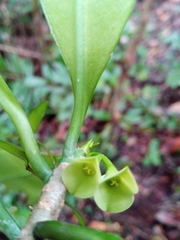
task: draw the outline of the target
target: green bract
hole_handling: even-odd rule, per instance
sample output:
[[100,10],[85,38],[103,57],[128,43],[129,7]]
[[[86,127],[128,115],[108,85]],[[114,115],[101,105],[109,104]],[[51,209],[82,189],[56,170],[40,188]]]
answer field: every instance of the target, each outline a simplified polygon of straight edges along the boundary
[[90,157],[86,158],[81,158],[73,159],[69,165],[67,166],[63,172],[63,181],[69,192],[78,197],[83,198],[88,198],[94,195],[94,193],[96,190],[98,186],[100,177],[99,162],[97,157]]
[[96,143],[92,140],[89,141],[79,148],[76,149],[73,156],[75,157],[73,158],[77,158],[88,157],[90,153],[90,149],[99,144],[100,143]]
[[112,172],[107,173],[101,177],[101,180],[97,190],[95,193],[94,197],[95,201],[99,208],[103,210],[103,211],[112,212],[114,213],[121,212],[129,208],[132,204],[134,200],[134,196],[138,191],[138,187],[134,178],[131,172],[127,166],[120,171],[118,172]]

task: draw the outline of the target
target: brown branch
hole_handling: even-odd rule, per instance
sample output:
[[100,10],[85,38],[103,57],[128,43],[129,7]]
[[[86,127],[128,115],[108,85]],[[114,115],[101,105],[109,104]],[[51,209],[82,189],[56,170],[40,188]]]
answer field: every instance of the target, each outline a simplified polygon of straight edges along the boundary
[[38,52],[27,50],[22,48],[18,48],[16,47],[3,44],[0,44],[0,51],[4,52],[13,53],[17,54],[18,55],[23,57],[32,59],[36,59],[40,60],[41,58],[41,54]]
[[112,119],[115,125],[118,123],[121,118],[121,114],[118,110],[119,103],[121,99],[123,94],[121,85],[128,79],[128,71],[130,67],[130,66],[134,64],[136,60],[136,50],[138,45],[142,40],[143,39],[145,30],[150,17],[153,6],[153,4],[155,0],[145,0],[142,5],[141,13],[139,22],[137,30],[134,36],[130,42],[124,58],[122,62],[122,74],[119,80],[118,84],[114,90],[112,97],[110,106],[110,110],[112,115]]
[[21,236],[18,240],[34,240],[32,232],[34,227],[36,223],[40,221],[53,220],[57,220],[62,209],[64,205],[64,201],[66,192],[66,189],[62,181],[62,173],[65,168],[68,164],[69,163],[62,163],[55,169],[53,174],[48,183],[43,187],[41,196],[38,203],[37,204],[33,209],[32,213],[26,225],[22,230],[22,232]]
[[134,36],[131,41],[130,40],[129,46],[127,50],[126,55],[124,60],[126,65],[128,65],[128,67],[134,64],[136,59],[136,50],[138,45],[141,41],[143,39],[145,30],[151,14],[151,12],[153,8],[153,4],[155,0],[145,0],[142,5],[142,8],[140,14],[141,14],[140,21],[139,21],[137,30]]

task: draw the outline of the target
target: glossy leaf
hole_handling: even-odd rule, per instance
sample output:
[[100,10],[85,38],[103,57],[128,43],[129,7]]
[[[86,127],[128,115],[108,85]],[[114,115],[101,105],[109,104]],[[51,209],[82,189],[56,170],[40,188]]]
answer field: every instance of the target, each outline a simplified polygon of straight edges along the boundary
[[64,146],[61,161],[68,161],[74,153],[84,119],[90,102],[99,79],[119,39],[125,24],[134,6],[135,0],[113,0],[113,4],[111,0],[70,0],[66,1],[62,0],[40,0],[51,31],[60,50],[70,74],[74,96],[74,107],[70,125]]
[[27,118],[21,106],[2,77],[0,75],[0,104],[4,110],[8,115],[14,124],[16,128],[20,138],[23,149],[24,150],[33,171],[42,181],[47,182],[49,179],[52,173],[51,169],[49,167],[44,160],[44,159],[40,153],[39,148],[36,141],[32,131],[31,127]]
[[20,229],[16,222],[15,221],[9,213],[4,206],[0,200],[0,230],[4,232],[9,238],[9,239],[13,240],[17,240],[20,237],[21,233]]
[[85,221],[81,213],[70,204],[66,201],[65,200],[65,204],[70,207],[73,212],[81,225],[82,226],[86,227],[84,226],[86,226]]
[[20,159],[5,151],[0,149],[0,183],[1,183],[5,184],[8,188],[14,190],[21,191],[27,194],[30,205],[36,203],[40,195],[43,184],[41,180],[40,180],[35,176],[31,173],[25,169],[25,165],[23,161]]
[[100,177],[99,161],[98,161],[97,157],[89,157],[85,158],[82,158],[72,159],[71,163],[64,169],[62,179],[63,177],[63,181],[69,192],[76,196],[76,197],[85,198],[91,197],[97,189]]
[[[13,156],[19,158],[17,159],[22,159],[27,165],[27,158],[25,153],[24,150],[23,150],[19,147],[11,143],[1,140],[0,141],[0,149],[2,149],[13,155]],[[61,156],[59,155],[48,155],[48,151],[47,154],[42,154],[43,157],[46,162],[51,169],[54,169],[55,166],[58,162]]]
[[0,141],[0,148],[8,152],[16,157],[17,157],[25,161],[27,161],[27,158],[25,152],[20,148],[11,143],[1,140]]
[[60,49],[70,74],[75,98],[81,98],[81,103],[85,112],[87,108],[98,81],[112,53],[117,42],[133,8],[135,0],[114,0],[112,3],[112,0],[70,0],[66,1],[62,0],[41,0],[44,12],[55,40]]
[[42,120],[46,111],[48,104],[48,103],[49,102],[45,101],[41,103],[38,106],[32,110],[28,116],[28,119],[31,126],[33,132],[35,133],[37,131]]
[[125,168],[118,172],[118,171],[113,173],[107,174],[101,177],[101,180],[98,188],[94,196],[95,201],[99,208],[103,210],[103,211],[112,212],[114,213],[121,212],[129,208],[132,204],[134,200],[134,196],[138,191],[138,187],[136,182],[133,176],[128,167],[125,167]]
[[33,232],[35,239],[40,240],[46,239],[57,240],[123,240],[117,235],[109,233],[105,233],[105,232],[89,228],[71,224],[65,222],[53,221],[44,221],[46,222],[41,222],[37,223],[35,227]]

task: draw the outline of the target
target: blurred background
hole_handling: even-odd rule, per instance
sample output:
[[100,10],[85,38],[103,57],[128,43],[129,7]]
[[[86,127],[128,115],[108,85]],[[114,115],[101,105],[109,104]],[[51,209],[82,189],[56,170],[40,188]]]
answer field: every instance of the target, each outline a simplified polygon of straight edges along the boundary
[[[121,38],[96,89],[93,99],[83,126],[80,138],[80,145],[91,139],[100,143],[95,150],[101,152],[109,157],[119,169],[127,165],[132,169],[139,186],[139,192],[132,207],[123,213],[115,214],[104,213],[97,208],[92,199],[78,200],[69,195],[68,200],[82,212],[88,226],[104,230],[119,233],[125,240],[180,240],[180,88],[180,0],[138,0],[133,13],[124,30]],[[36,138],[41,141],[55,154],[60,154],[66,136],[73,105],[73,98],[69,76],[61,55],[53,40],[39,4],[38,0],[0,0],[0,73],[8,84],[27,114],[36,106],[44,100],[48,100],[49,104],[46,114],[37,134]],[[22,192],[8,189],[4,184],[0,184],[0,195],[9,211],[14,215],[19,225],[23,226],[29,214],[28,205],[28,196]],[[12,123],[5,112],[0,108],[0,138],[17,144],[17,133]],[[65,207],[60,217],[61,220],[76,223],[75,217],[70,209]]]

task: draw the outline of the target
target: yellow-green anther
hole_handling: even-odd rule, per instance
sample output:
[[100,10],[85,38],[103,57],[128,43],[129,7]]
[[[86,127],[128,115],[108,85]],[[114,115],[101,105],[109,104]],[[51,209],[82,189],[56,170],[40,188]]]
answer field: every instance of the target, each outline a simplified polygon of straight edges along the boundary
[[83,169],[82,167],[84,174],[85,172],[85,175],[89,176],[93,176],[96,172],[96,171],[93,165],[91,164],[86,164],[86,162],[83,166]]
[[120,179],[116,178],[114,178],[108,181],[107,182],[109,186],[114,187],[118,187],[120,182]]

